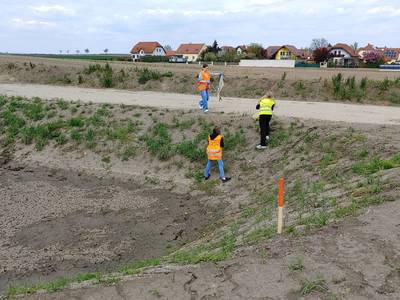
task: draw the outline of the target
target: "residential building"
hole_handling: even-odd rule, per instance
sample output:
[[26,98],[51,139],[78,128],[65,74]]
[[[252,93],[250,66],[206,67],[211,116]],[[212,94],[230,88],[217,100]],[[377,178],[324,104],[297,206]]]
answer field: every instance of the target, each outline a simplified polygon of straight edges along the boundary
[[176,55],[176,51],[172,50],[167,50],[166,53],[167,58],[168,57],[172,57]]
[[220,48],[219,55],[225,55],[226,53],[230,53],[231,51],[235,51],[235,48],[231,46],[223,46]]
[[156,42],[140,42],[133,46],[133,47],[131,51],[130,52],[132,56],[132,60],[136,61],[145,56],[165,56],[166,52],[164,48],[162,47],[160,43]]
[[382,48],[377,48],[382,52],[386,62],[387,60],[388,62],[393,61],[399,61],[400,59],[400,48],[389,48],[386,47]]
[[338,43],[329,49],[329,62],[333,63],[335,66],[346,67],[353,67],[358,65],[359,63],[358,59],[358,55],[349,45],[342,43]]
[[237,46],[236,49],[237,56],[241,56],[247,54],[248,52],[247,46],[245,45],[239,45],[241,46]]
[[189,43],[187,44],[181,44],[176,51],[176,55],[182,55],[182,57],[186,59],[188,62],[192,62],[197,61],[200,54],[207,49],[207,48],[206,44],[202,43]]
[[363,60],[365,56],[372,52],[377,51],[377,48],[373,45],[369,43],[368,42],[367,46],[360,48],[357,51],[358,56]]
[[295,46],[291,45],[285,45],[281,46],[272,46],[268,47],[265,51],[265,57],[269,59],[282,60],[292,60],[307,59],[309,55],[305,52],[298,49]]

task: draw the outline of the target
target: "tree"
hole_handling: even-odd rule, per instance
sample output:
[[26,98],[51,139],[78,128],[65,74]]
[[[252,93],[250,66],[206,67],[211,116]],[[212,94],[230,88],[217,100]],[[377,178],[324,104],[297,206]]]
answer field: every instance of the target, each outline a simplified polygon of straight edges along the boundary
[[351,47],[355,53],[359,48],[359,46],[358,42],[354,42],[351,46]]
[[108,48],[107,48],[103,50],[105,54],[107,54],[109,50]]
[[166,45],[162,47],[166,50],[164,51],[171,51],[172,49],[172,47],[171,46],[167,44],[168,45]]
[[[250,53],[254,54],[254,57],[257,58],[262,58],[264,53],[264,50],[261,44],[256,43],[252,43],[248,46],[247,51],[248,49],[248,54],[252,54]],[[251,56],[253,55],[249,55]]]
[[79,54],[80,52],[80,50],[76,50],[76,54]]
[[375,50],[371,51],[369,51],[364,57],[364,59],[365,63],[370,64],[383,64],[384,62],[384,57],[382,53],[382,52]]
[[313,56],[316,63],[319,63],[327,61],[329,57],[329,51],[327,47],[322,47],[315,49],[313,52]]
[[209,47],[209,51],[207,52],[211,52],[215,54],[218,54],[219,50],[220,52],[220,47],[219,49],[218,44],[216,40],[215,39],[211,47]]
[[207,61],[217,61],[217,59],[218,59],[216,54],[212,52],[209,52],[204,55],[204,60]]
[[66,50],[66,53],[69,54],[70,52],[70,50]]
[[310,49],[314,51],[315,49],[322,48],[330,46],[329,45],[328,41],[324,38],[314,38],[311,43],[310,48]]
[[63,51],[61,50],[59,50],[59,52],[61,55]]
[[90,51],[87,47],[84,51],[87,55]]

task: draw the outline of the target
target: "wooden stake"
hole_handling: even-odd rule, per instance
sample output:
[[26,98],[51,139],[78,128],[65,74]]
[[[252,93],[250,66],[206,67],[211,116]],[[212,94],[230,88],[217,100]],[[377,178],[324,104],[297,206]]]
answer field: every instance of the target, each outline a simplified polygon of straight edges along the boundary
[[281,234],[283,229],[283,217],[284,199],[284,181],[282,177],[279,179],[278,190],[278,213],[277,232],[279,234]]

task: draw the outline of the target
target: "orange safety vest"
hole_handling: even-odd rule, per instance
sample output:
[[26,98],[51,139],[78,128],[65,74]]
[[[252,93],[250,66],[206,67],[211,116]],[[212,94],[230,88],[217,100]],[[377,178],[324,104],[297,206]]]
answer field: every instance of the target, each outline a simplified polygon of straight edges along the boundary
[[222,149],[220,145],[222,137],[223,136],[219,135],[214,139],[212,140],[209,135],[208,140],[207,154],[209,160],[221,160],[222,158]]
[[[210,72],[202,70],[200,73],[200,78],[201,81],[205,81],[210,82],[211,78],[211,76]],[[201,91],[209,89],[209,83],[203,82],[198,81],[197,84],[198,90]]]

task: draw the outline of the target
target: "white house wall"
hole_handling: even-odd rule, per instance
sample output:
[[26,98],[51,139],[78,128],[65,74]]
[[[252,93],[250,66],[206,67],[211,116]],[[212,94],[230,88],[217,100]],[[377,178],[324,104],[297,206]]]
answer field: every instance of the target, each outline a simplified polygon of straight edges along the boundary
[[267,67],[286,68],[294,68],[295,66],[295,60],[240,60],[239,66],[248,67]]

